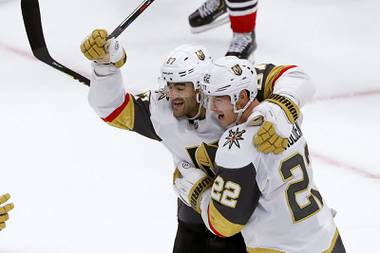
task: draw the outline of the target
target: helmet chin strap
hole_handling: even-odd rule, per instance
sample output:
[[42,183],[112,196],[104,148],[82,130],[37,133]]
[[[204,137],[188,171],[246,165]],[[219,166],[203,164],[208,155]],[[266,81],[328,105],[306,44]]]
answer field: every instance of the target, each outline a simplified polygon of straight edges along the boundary
[[[236,113],[237,115],[237,116],[236,120],[226,127],[224,128],[226,129],[230,128],[234,126],[238,125],[244,111],[249,107],[252,102],[252,100],[249,100],[245,106],[243,108],[239,109],[236,108],[236,104],[237,100],[233,102],[235,103],[230,102],[232,103],[235,115]],[[233,97],[231,97],[231,101],[232,101]]]
[[241,109],[237,109],[236,106],[236,101],[234,104],[234,113],[238,114],[237,115],[237,118],[235,122],[234,121],[234,125],[238,125],[242,115],[247,108],[249,107],[252,102],[250,99],[245,106]]
[[187,119],[189,120],[193,120],[197,119],[200,115],[202,110],[202,106],[201,99],[202,101],[201,95],[199,92],[196,96],[196,100],[199,106],[198,105],[198,110],[196,115],[190,118]]

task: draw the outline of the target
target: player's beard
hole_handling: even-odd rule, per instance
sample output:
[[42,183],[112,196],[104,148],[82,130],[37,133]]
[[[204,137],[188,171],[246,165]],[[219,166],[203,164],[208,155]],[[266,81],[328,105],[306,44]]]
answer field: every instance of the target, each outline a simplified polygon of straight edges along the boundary
[[177,118],[183,118],[185,117],[190,118],[196,115],[198,111],[199,104],[196,102],[196,98],[194,97],[189,97],[187,98],[178,98],[172,101],[171,100],[171,105],[173,113],[173,115]]

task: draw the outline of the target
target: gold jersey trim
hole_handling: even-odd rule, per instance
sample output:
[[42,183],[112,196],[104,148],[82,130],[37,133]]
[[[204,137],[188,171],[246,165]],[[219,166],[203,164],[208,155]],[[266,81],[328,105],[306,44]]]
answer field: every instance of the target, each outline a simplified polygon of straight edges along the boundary
[[284,251],[274,250],[274,249],[258,248],[247,248],[247,252],[250,253],[285,253]]
[[[247,248],[247,251],[250,253],[286,253],[285,251],[275,250],[276,249],[262,248]],[[339,238],[339,233],[337,229],[332,239],[332,241],[328,249],[322,252],[323,253],[332,253],[336,243],[338,236]]]
[[337,240],[339,236],[339,232],[337,228],[335,232],[335,233],[332,239],[332,241],[329,248],[321,253],[329,253],[333,252],[333,250],[335,246]]
[[208,211],[209,221],[209,223],[213,230],[219,235],[226,237],[230,237],[240,232],[242,229],[244,225],[238,224],[231,222],[228,220],[218,211],[213,202],[213,200],[211,200]]
[[114,111],[119,113],[118,114],[118,115],[112,119],[113,120],[106,122],[111,125],[118,128],[132,130],[134,127],[134,103],[131,95],[129,93],[126,97],[125,101],[119,108]]

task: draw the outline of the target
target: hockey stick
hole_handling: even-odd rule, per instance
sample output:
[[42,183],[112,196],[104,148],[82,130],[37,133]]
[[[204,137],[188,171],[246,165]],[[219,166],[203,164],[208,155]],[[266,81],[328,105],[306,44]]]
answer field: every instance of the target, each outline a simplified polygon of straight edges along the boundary
[[107,38],[109,39],[112,38],[116,38],[134,21],[150,4],[155,0],[145,0],[118,26]]
[[[44,37],[42,26],[39,4],[38,0],[21,0],[21,6],[24,23],[30,45],[34,56],[41,61],[62,72],[67,74],[82,83],[88,86],[90,85],[90,80],[87,78],[65,66],[56,61],[51,56],[48,50]],[[110,38],[117,38],[139,15],[155,0],[145,0],[107,37]]]

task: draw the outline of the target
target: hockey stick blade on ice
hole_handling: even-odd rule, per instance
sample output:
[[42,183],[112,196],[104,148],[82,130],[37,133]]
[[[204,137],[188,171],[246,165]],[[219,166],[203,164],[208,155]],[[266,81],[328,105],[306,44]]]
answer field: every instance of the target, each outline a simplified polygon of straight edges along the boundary
[[[54,60],[51,56],[48,50],[45,40],[43,32],[39,4],[38,0],[21,0],[21,6],[24,23],[30,45],[34,56],[41,61],[62,72],[67,74],[82,83],[88,86],[90,85],[90,80],[87,78]],[[110,38],[116,38],[155,0],[145,0],[107,37]]]

